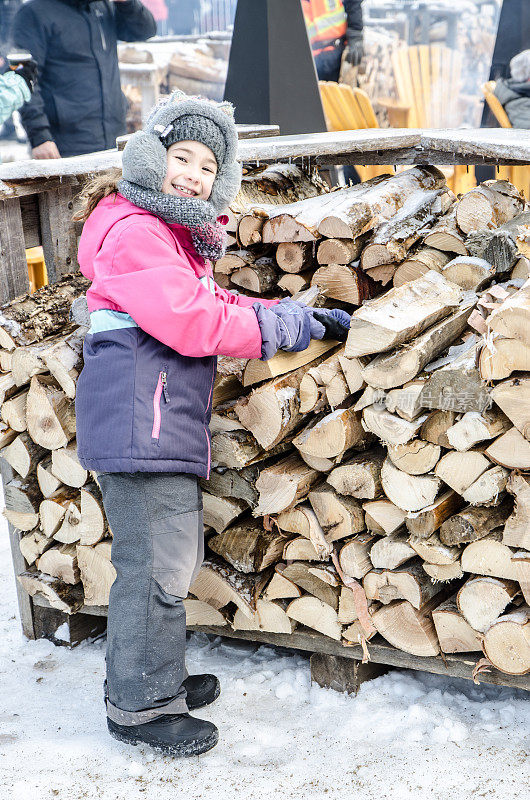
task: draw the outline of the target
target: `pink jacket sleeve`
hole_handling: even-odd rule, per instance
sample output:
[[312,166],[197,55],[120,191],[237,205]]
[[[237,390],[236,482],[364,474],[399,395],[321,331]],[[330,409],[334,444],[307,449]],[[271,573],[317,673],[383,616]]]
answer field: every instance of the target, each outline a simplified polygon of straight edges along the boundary
[[241,307],[251,307],[256,301],[268,308],[278,303],[280,299],[264,299],[260,297],[252,297],[241,294],[236,294],[215,284],[216,296],[224,302],[230,304],[235,304]]
[[98,291],[131,316],[143,330],[183,355],[198,357],[213,355],[225,355],[244,358],[260,358],[262,341],[259,325],[253,309],[224,301],[221,297],[215,296],[203,286],[189,263],[175,252],[175,248],[156,225],[135,222],[121,228],[117,236],[110,270],[99,276]]

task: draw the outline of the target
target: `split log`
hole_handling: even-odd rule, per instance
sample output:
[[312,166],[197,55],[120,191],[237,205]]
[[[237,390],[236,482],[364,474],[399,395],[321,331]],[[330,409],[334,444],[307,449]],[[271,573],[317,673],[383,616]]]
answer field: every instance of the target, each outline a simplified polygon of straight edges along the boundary
[[433,475],[421,475],[411,476],[395,467],[391,460],[387,458],[383,465],[381,473],[381,479],[384,492],[391,501],[400,508],[408,512],[422,510],[433,503],[441,487],[441,480]]
[[319,474],[316,470],[309,468],[297,455],[291,454],[274,465],[263,469],[256,483],[256,488],[259,492],[258,506],[252,511],[255,516],[281,512],[291,506],[298,500],[306,496],[312,485],[317,481]]
[[[254,251],[245,249],[227,251],[224,255],[215,262],[214,269],[216,276],[219,274],[226,275],[230,275],[237,270],[255,262],[259,258]],[[262,254],[268,253],[268,247],[264,252],[262,249]]]
[[447,359],[440,366],[433,371],[424,385],[421,396],[421,401],[426,408],[466,412],[470,411],[481,412],[487,408],[491,401],[489,393],[477,366],[477,360],[479,349],[478,343],[468,346],[466,342],[463,346],[450,347]]
[[403,528],[391,534],[378,539],[372,547],[370,551],[370,558],[374,568],[378,569],[393,570],[400,566],[415,556],[415,552],[411,547],[408,541],[408,533]]
[[423,568],[427,575],[435,582],[447,582],[463,578],[464,574],[461,565],[460,558],[458,560],[448,565],[436,565],[423,562]]
[[5,350],[0,349],[0,372],[10,372],[12,364],[12,352]]
[[388,350],[412,339],[449,314],[459,305],[462,298],[462,290],[449,282],[436,272],[431,271],[417,279],[398,288],[391,289],[387,293],[358,309],[352,315],[345,353],[347,357],[355,357],[377,353]]
[[362,389],[365,385],[361,372],[363,368],[368,361],[367,357],[355,358],[347,358],[341,354],[338,359],[351,395]]
[[278,277],[278,270],[272,258],[264,257],[256,260],[253,264],[241,268],[232,273],[230,277],[231,283],[247,290],[255,294],[261,295],[273,290],[277,283]]
[[491,462],[486,457],[481,450],[469,450],[464,452],[454,451],[446,453],[437,464],[434,471],[436,475],[456,492],[461,495],[491,466]]
[[86,482],[88,478],[88,472],[81,465],[77,453],[77,447],[75,441],[65,447],[52,451],[52,473],[65,485],[76,488],[81,488]]
[[256,600],[256,609],[253,613],[250,619],[239,609],[235,611],[232,627],[235,630],[245,630],[249,631],[258,630],[274,633],[292,634],[297,626],[296,621],[290,618],[280,604],[263,599]]
[[457,414],[453,411],[449,411],[437,410],[428,415],[420,430],[419,435],[421,439],[444,447],[450,447],[447,437],[447,430],[455,424]]
[[444,178],[441,172],[434,167],[425,166],[413,168],[376,182],[370,188],[364,183],[364,189],[356,193],[351,190],[343,190],[343,195],[346,199],[321,218],[318,224],[318,232],[323,236],[331,238],[355,238],[366,231],[371,230],[384,221],[390,219],[413,198],[419,190],[437,190],[445,187]]
[[442,598],[437,594],[420,610],[415,609],[407,600],[397,601],[386,606],[384,605],[371,615],[372,621],[378,632],[391,644],[399,649],[417,656],[437,656],[440,650],[436,632],[431,617],[431,611],[440,604]]
[[426,562],[433,565],[442,566],[450,566],[459,560],[461,551],[461,547],[451,547],[442,543],[438,533],[434,533],[427,539],[421,539],[411,536],[409,540],[409,543],[413,550]]
[[50,576],[44,574],[32,572],[26,572],[17,576],[17,579],[30,596],[41,596],[49,603],[51,607],[70,615],[75,613],[80,609],[83,604],[83,591],[80,583],[72,586]]
[[517,582],[495,578],[474,577],[467,580],[459,590],[457,594],[457,603],[459,611],[474,630],[483,633],[487,630],[513,600],[520,591]]
[[39,521],[39,505],[42,498],[38,489],[35,485],[34,481],[15,478],[3,485],[5,508],[3,514],[9,522],[16,528],[22,531],[32,531],[37,525]]
[[483,639],[483,651],[494,667],[508,674],[523,675],[530,672],[530,607],[526,605],[499,618],[486,632]]
[[385,458],[385,452],[383,448],[377,447],[352,458],[333,469],[327,477],[327,481],[340,495],[348,495],[361,499],[374,499],[382,493],[381,479],[380,478],[382,465]]
[[385,410],[379,405],[374,404],[365,408],[362,413],[363,426],[383,442],[394,446],[403,445],[411,441],[418,433],[427,416],[424,416],[410,422]]
[[223,469],[222,471],[212,470],[208,479],[201,479],[200,483],[203,489],[207,491],[212,495],[222,498],[233,498],[242,500],[251,508],[256,506],[258,499],[258,493],[255,487],[255,482],[259,476],[260,469],[254,465],[239,470],[231,469]]
[[301,421],[299,391],[300,383],[305,372],[305,368],[301,367],[286,375],[271,381],[256,389],[247,397],[242,397],[235,407],[235,413],[241,422],[254,436],[259,443],[265,450],[269,450],[287,436]]
[[22,391],[3,402],[1,408],[1,417],[11,429],[18,432],[22,432],[26,430],[26,409],[27,391]]
[[369,385],[385,389],[401,386],[416,377],[424,367],[428,364],[464,331],[475,300],[463,300],[458,309],[440,321],[436,323],[406,347],[387,353],[383,353],[375,357],[362,371],[363,378]]
[[431,248],[464,256],[468,254],[465,239],[457,224],[456,217],[456,210],[457,208],[456,203],[428,232],[424,238],[424,244]]
[[45,536],[44,532],[36,528],[22,537],[19,543],[20,550],[28,566],[33,565],[40,556],[50,547],[54,544],[54,541]]
[[450,546],[473,542],[483,538],[496,528],[503,525],[512,511],[512,504],[510,499],[506,497],[497,507],[468,506],[445,521],[440,528],[440,538],[443,543]]
[[290,618],[331,638],[340,641],[342,628],[338,621],[337,612],[330,606],[315,597],[309,596],[305,596],[296,599],[291,602],[286,609],[286,613]]
[[373,567],[370,556],[370,552],[377,538],[369,533],[362,533],[353,537],[342,546],[339,553],[339,561],[340,567],[345,576],[361,580]]
[[314,252],[314,247],[312,243],[308,242],[285,242],[279,244],[276,250],[276,262],[280,269],[287,273],[299,273],[313,266]]
[[325,534],[326,540],[329,543],[349,537],[365,530],[364,514],[360,503],[351,497],[336,494],[332,488],[324,485],[309,492],[308,498],[319,523]]
[[53,537],[60,527],[64,519],[65,513],[69,510],[70,503],[79,498],[79,492],[69,487],[61,487],[50,497],[42,501],[39,509],[41,525],[44,532],[48,537]]
[[496,269],[495,265],[481,258],[477,258],[470,256],[458,256],[442,267],[441,273],[445,278],[466,290],[472,290],[477,291],[487,285],[494,277],[496,273]]
[[480,374],[484,380],[502,380],[510,377],[513,372],[521,372],[530,371],[530,344],[524,341],[499,337],[484,342],[480,352],[479,365]]
[[404,383],[402,387],[391,389],[385,396],[385,404],[388,411],[397,414],[407,421],[413,421],[419,417],[423,411],[423,407],[420,401],[421,393],[424,383],[424,379],[417,379]]
[[485,455],[493,461],[510,469],[530,470],[530,442],[514,427],[498,437],[485,451]]
[[496,385],[492,390],[491,395],[493,400],[510,420],[526,439],[530,440],[530,377],[521,377],[512,379]]
[[502,532],[495,531],[477,541],[472,542],[465,547],[462,553],[462,568],[465,572],[516,581],[518,573],[515,562],[513,559],[514,551],[502,543]]
[[361,305],[364,301],[374,297],[378,292],[377,286],[374,280],[359,267],[351,265],[331,264],[320,267],[315,271],[311,280],[311,286],[318,286],[327,297],[357,306]]
[[236,430],[212,435],[211,448],[211,457],[213,466],[221,466],[238,469],[247,466],[262,455],[264,451],[251,433],[245,430]]
[[261,572],[281,558],[284,544],[284,539],[276,533],[260,529],[256,522],[251,521],[244,524],[237,525],[208,539],[208,547],[240,572],[245,573]]
[[526,477],[515,472],[511,476],[507,484],[506,489],[515,497],[515,505],[513,514],[507,520],[504,528],[503,537],[503,543],[509,546],[517,548],[522,548],[530,551],[530,476]]
[[193,598],[186,598],[183,602],[186,614],[186,625],[188,628],[204,626],[211,627],[224,626],[228,625],[228,620],[222,614],[207,603]]
[[497,505],[502,498],[509,476],[509,471],[501,466],[493,466],[487,470],[474,482],[466,489],[462,496],[464,500],[472,505],[479,505],[490,506]]
[[[295,352],[280,351],[268,361],[263,361],[259,359],[250,359],[244,369],[242,381],[244,387],[289,373],[314,361],[317,364],[321,362],[324,355],[337,346],[338,342],[328,339],[326,340],[312,340],[306,350]],[[306,373],[302,372],[302,379]]]
[[279,528],[283,532],[297,534],[311,542],[319,557],[327,557],[330,555],[332,548],[326,538],[323,530],[313,509],[306,503],[302,503],[280,513],[276,518],[276,522]]
[[468,652],[481,651],[481,637],[469,624],[458,611],[455,594],[452,597],[442,603],[432,611],[432,617],[442,652],[447,653]]
[[35,472],[39,461],[45,453],[45,449],[36,444],[27,433],[20,433],[10,444],[1,451],[1,455],[22,478],[26,478]]
[[339,588],[331,586],[314,575],[309,564],[302,562],[292,562],[282,570],[281,575],[301,589],[325,603],[335,610],[338,608],[339,596]]
[[276,564],[275,568],[275,572],[265,590],[263,598],[267,600],[288,599],[293,599],[302,595],[301,589],[290,579],[283,575],[286,564]]
[[203,494],[203,515],[205,525],[211,527],[219,534],[221,533],[239,517],[243,514],[248,507],[244,501],[238,499],[216,496],[204,491]]
[[386,569],[380,570],[373,570],[364,577],[363,584],[367,598],[386,604],[399,599],[405,599],[416,609],[420,609],[439,591],[423,571],[421,563],[419,559],[391,571]]
[[12,373],[8,373],[4,375],[0,375],[0,406],[8,399],[14,396],[17,392],[18,388],[13,378]]
[[[368,635],[358,619],[353,622],[353,623],[343,630],[342,635],[344,640],[356,644],[362,644],[363,640],[365,642],[369,641],[378,633],[374,627]],[[375,602],[369,609],[369,614],[374,613],[378,606]]]
[[413,537],[421,539],[428,539],[434,532],[438,530],[442,523],[460,509],[464,503],[459,494],[453,491],[448,491],[438,497],[431,506],[426,508],[419,512],[409,514],[405,520],[406,525],[409,532]]
[[43,496],[47,498],[54,494],[58,490],[61,485],[61,481],[52,473],[51,468],[52,463],[51,454],[42,459],[37,466],[37,480]]
[[34,293],[15,298],[0,309],[0,347],[11,352],[18,346],[25,346],[43,339],[61,330],[68,324],[70,309],[73,300],[86,292],[91,283],[79,273],[65,276],[59,281],[43,287]]
[[27,425],[28,433],[35,442],[43,447],[51,450],[66,446],[75,435],[75,414],[73,401],[67,397],[62,390],[57,387],[54,380],[45,376],[34,376],[31,380],[30,388],[27,398]]
[[287,273],[283,274],[277,282],[278,287],[292,296],[303,290],[308,289],[310,286],[311,280],[313,273],[312,271],[306,271],[298,274],[291,274]]
[[314,422],[313,421],[300,433],[293,439],[293,443],[304,459],[319,458],[332,460],[336,463],[340,462],[345,452],[353,447],[358,448],[365,446],[369,438],[361,423],[361,415],[350,408],[336,410],[326,415]]
[[363,503],[363,509],[365,513],[365,522],[368,530],[378,533],[391,534],[399,529],[405,521],[406,513],[390,501],[386,499]]
[[262,240],[262,231],[265,219],[256,217],[252,214],[244,214],[240,219],[238,225],[238,237],[239,241],[243,247],[248,247],[252,245],[260,243]]
[[16,431],[12,429],[6,424],[2,421],[0,421],[0,449],[10,444],[16,437],[18,435]]
[[382,223],[375,231],[370,241],[364,249],[361,258],[361,265],[364,270],[386,264],[400,262],[404,260],[412,246],[420,239],[423,229],[433,222],[442,212],[442,190],[419,190],[414,192],[401,209],[388,220]]
[[109,595],[111,587],[116,577],[116,571],[111,562],[111,542],[106,540],[98,543],[93,547],[80,544],[76,545],[77,559],[83,585],[86,606],[107,606],[109,602]]
[[411,281],[415,280],[431,270],[441,272],[443,267],[450,261],[450,256],[440,250],[429,247],[423,247],[407,257],[397,268],[393,276],[393,284],[396,288]]
[[349,264],[357,259],[361,253],[363,244],[363,240],[359,238],[355,240],[345,239],[329,238],[321,241],[318,246],[317,253],[317,263],[322,266],[333,264],[337,264],[344,265]]
[[299,392],[300,396],[300,410],[302,414],[308,413],[310,411],[320,410],[326,405],[325,387],[336,375],[341,373],[341,365],[339,361],[339,355],[345,351],[343,347],[336,352],[317,365],[308,369],[301,379]]
[[523,212],[502,225],[493,229],[489,228],[478,229],[467,237],[466,244],[471,254],[484,259],[495,265],[498,273],[506,272],[512,269],[522,254],[527,255],[528,247],[528,239],[530,232],[530,214]]
[[394,466],[410,475],[423,475],[432,471],[438,463],[441,454],[441,450],[440,446],[418,439],[413,439],[407,443],[396,445],[388,444],[388,455]]
[[48,548],[38,560],[36,565],[39,570],[44,573],[60,580],[67,584],[77,584],[80,579],[80,572],[78,566],[75,544],[64,544],[58,547]]
[[23,347],[18,347],[14,350],[12,360],[12,376],[19,387],[28,383],[32,376],[44,373],[51,372],[65,392],[72,400],[75,396],[75,381],[82,367],[82,354],[83,344],[86,328],[74,328],[70,325],[64,330],[57,334],[42,341]]
[[508,339],[516,339],[524,342],[528,342],[528,332],[530,324],[530,279],[525,282],[521,289],[513,294],[504,301],[501,306],[492,312],[487,321],[489,328],[494,332]]
[[466,412],[459,421],[445,431],[450,447],[462,452],[468,450],[478,443],[498,437],[510,429],[511,424],[506,416],[495,406],[481,414],[477,412]]
[[80,491],[80,506],[81,518],[79,522],[79,541],[81,546],[93,546],[98,544],[108,533],[108,527],[106,519],[100,490],[95,483],[84,484]]
[[298,537],[291,540],[284,545],[282,555],[282,559],[287,562],[296,561],[320,561],[328,557],[317,550],[311,541],[303,537]]
[[[357,608],[355,604],[355,595],[348,587],[342,586],[339,599],[338,620],[340,624],[351,624],[358,620]],[[374,608],[378,606],[367,599],[367,605],[369,609],[369,613]],[[343,631],[343,635],[346,639],[346,631]],[[362,627],[360,633],[364,634]],[[358,642],[357,637],[354,641]]]
[[239,573],[235,569],[219,560],[210,559],[203,563],[195,580],[190,589],[190,593],[200,600],[219,610],[231,602],[235,604],[250,620],[255,610],[255,606],[258,595],[268,579],[267,573],[260,573],[256,575]]
[[486,181],[465,194],[459,201],[456,207],[456,221],[460,229],[467,234],[480,228],[487,227],[498,227],[514,217],[524,210],[524,198],[520,196],[515,188],[506,181]]

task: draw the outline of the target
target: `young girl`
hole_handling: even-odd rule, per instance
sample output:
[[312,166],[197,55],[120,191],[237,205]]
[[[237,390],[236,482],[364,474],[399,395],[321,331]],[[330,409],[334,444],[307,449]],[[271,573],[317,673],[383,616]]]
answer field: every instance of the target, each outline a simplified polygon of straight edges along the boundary
[[[184,659],[186,628],[184,602],[204,555],[202,505],[199,477],[208,477],[210,468],[210,437],[208,428],[217,355],[269,359],[278,349],[301,350],[325,334],[326,315],[315,321],[310,309],[296,304],[237,296],[215,285],[209,260],[222,255],[224,234],[218,215],[239,192],[241,170],[236,160],[237,136],[230,106],[175,94],[153,110],[144,130],[133,134],[123,152],[123,178],[88,187],[81,219],[85,220],[78,256],[82,273],[93,282],[86,296],[92,323],[84,345],[84,367],[78,382],[76,404],[78,453],[83,467],[96,471],[113,537],[112,560],[118,574],[109,594],[106,699],[108,729],[115,738],[129,743],[146,742],[173,756],[203,753],[217,744],[218,732],[212,723],[191,717],[187,711],[210,704],[220,693],[219,681],[212,675],[187,676]],[[349,316],[339,311],[339,322],[348,327]],[[326,311],[330,323],[337,323],[337,312]]]

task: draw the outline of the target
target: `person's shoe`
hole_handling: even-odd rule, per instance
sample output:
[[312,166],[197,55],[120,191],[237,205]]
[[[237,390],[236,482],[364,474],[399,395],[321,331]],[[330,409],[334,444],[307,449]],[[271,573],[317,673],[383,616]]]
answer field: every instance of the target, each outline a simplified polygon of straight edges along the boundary
[[107,717],[108,732],[117,740],[133,745],[144,743],[165,754],[181,757],[187,757],[201,754],[213,748],[218,742],[218,730],[213,723],[192,717],[188,714],[174,714],[162,716],[150,722],[131,726],[119,725]]
[[210,704],[216,700],[220,694],[220,684],[218,679],[215,675],[209,674],[202,674],[198,675],[190,675],[183,681],[183,685],[186,690],[186,702],[189,710],[194,710],[199,709]]

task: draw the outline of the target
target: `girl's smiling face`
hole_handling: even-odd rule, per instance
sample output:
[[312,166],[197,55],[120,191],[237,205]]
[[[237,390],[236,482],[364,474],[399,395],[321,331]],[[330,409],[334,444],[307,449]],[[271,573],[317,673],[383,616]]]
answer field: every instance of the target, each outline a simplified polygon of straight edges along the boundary
[[195,198],[206,200],[210,197],[212,188],[218,169],[217,162],[213,153],[208,147],[198,141],[180,141],[170,146],[167,151],[167,171],[162,187],[162,192],[173,196]]

